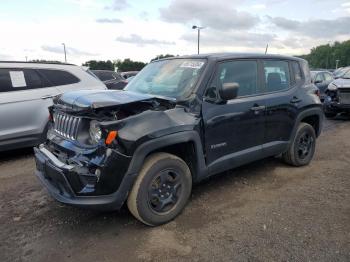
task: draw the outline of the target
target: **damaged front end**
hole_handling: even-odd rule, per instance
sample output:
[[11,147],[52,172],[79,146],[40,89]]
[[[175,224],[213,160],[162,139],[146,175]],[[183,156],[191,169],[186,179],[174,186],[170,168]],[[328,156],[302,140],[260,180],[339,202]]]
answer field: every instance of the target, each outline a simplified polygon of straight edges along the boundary
[[[345,111],[350,111],[350,88],[348,80],[347,83],[346,81],[347,86],[341,85],[338,83],[331,83],[328,87],[326,91],[327,96],[324,102],[324,109],[326,113],[334,112],[335,113]],[[344,80],[341,81],[345,82]]]
[[50,126],[47,136],[47,142],[34,149],[37,167],[37,175],[49,191],[58,201],[73,205],[95,207],[101,209],[119,209],[123,203],[135,175],[128,171],[133,149],[138,138],[130,139],[132,133],[123,131],[123,127],[128,124],[126,120],[146,112],[161,112],[175,107],[175,103],[170,100],[152,97],[121,91],[106,91],[102,92],[90,91],[66,93],[56,100],[54,106],[50,108],[51,119]]

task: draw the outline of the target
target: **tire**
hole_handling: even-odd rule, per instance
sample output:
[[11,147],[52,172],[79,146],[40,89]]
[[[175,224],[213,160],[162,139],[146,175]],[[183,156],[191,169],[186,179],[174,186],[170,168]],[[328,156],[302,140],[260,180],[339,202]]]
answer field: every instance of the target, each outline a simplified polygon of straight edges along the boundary
[[144,163],[129,195],[127,202],[128,207],[131,213],[139,220],[143,223],[150,226],[157,226],[169,222],[179,215],[185,206],[190,196],[192,187],[192,178],[190,170],[186,163],[181,159],[174,155],[166,153],[155,153],[146,158]]
[[304,123],[300,123],[294,138],[287,151],[282,154],[283,161],[293,166],[301,166],[308,165],[311,161],[313,157],[315,151],[316,143],[316,137],[314,128],[310,124]]
[[324,113],[326,117],[327,118],[333,118],[338,114],[335,112],[326,112]]

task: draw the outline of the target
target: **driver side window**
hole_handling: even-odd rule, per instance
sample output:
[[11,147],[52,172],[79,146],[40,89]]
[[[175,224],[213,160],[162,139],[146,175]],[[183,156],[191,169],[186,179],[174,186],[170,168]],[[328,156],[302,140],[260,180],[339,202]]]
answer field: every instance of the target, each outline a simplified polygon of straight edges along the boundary
[[227,83],[239,83],[238,97],[241,97],[253,95],[259,93],[257,82],[258,74],[258,68],[257,61],[253,60],[237,60],[235,61],[229,61],[220,63],[217,68],[216,74],[211,85],[207,90],[205,96],[211,99],[216,99],[218,96],[218,88]]

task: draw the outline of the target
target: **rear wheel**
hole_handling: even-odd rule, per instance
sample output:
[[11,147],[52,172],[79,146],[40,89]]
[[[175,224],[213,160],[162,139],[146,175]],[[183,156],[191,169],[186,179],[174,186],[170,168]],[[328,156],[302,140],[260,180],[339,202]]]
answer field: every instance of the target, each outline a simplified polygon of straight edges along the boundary
[[192,177],[189,169],[186,163],[181,159],[174,155],[166,153],[155,153],[147,158],[142,168],[136,181],[128,198],[127,204],[130,211],[137,219],[146,224],[152,226],[160,225],[168,222],[175,218],[183,209],[189,198],[192,187]]
[[309,164],[313,157],[315,151],[316,141],[316,137],[314,128],[310,124],[304,123],[300,123],[299,125],[293,141],[286,152],[282,156],[284,161],[289,164],[295,166],[301,166]]

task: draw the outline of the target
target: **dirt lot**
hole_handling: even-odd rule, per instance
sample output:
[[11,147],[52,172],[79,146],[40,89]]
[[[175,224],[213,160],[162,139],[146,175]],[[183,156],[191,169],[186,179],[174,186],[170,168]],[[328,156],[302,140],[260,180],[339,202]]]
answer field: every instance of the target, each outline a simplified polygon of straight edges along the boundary
[[202,183],[194,188],[190,202],[184,212],[174,221],[166,225],[156,228],[147,227],[136,221],[125,208],[122,212],[98,213],[65,206],[54,201],[41,186],[34,175],[34,162],[31,150],[2,153],[0,159],[0,261],[133,261],[137,260],[154,261],[279,261],[350,261],[350,121],[343,119],[326,121],[324,131],[318,142],[315,158],[311,165],[301,168],[295,168],[284,165],[277,157],[257,162],[226,173]]

